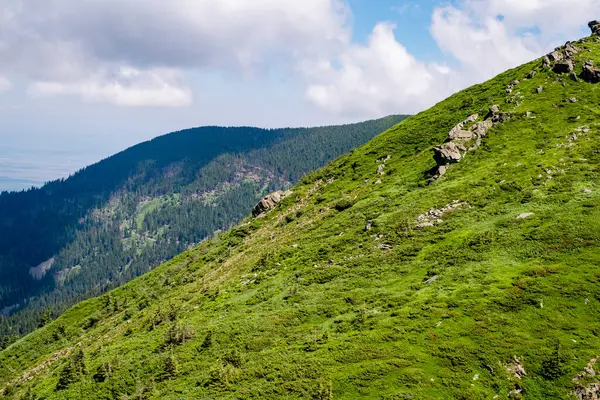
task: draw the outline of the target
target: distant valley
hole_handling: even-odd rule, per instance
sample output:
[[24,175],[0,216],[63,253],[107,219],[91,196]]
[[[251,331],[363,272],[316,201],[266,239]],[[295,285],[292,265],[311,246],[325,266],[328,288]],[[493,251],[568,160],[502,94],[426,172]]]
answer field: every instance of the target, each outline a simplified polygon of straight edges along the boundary
[[[369,140],[403,120],[405,116],[393,116],[357,124],[314,128],[278,129],[201,127],[168,134],[140,144],[81,170],[67,179],[54,180],[38,189],[0,195],[0,313],[6,316],[0,319],[0,348],[5,346],[36,327],[49,315],[55,317],[75,302],[103,293],[149,271],[154,267],[211,236],[216,231],[229,228],[249,213],[255,202],[265,193],[289,187],[306,174]],[[8,173],[11,185],[21,183],[28,186],[43,177],[67,175],[70,168],[83,160],[51,152],[41,153],[37,160],[4,151],[0,168]],[[13,176],[30,177],[15,183]],[[40,165],[45,165],[44,175],[39,175]]]

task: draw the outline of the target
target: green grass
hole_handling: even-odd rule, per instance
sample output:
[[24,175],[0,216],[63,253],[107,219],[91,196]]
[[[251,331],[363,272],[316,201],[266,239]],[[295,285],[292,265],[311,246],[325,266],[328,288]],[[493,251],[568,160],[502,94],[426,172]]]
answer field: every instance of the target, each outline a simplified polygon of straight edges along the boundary
[[[415,399],[570,398],[576,384],[572,379],[597,355],[600,347],[600,141],[600,87],[541,70],[531,81],[523,78],[542,63],[537,60],[459,93],[387,131],[364,146],[305,177],[278,209],[263,218],[245,220],[242,224],[107,295],[78,304],[56,320],[0,352],[0,384],[7,398],[21,398],[29,391],[46,399],[112,398],[211,399],[279,398],[352,399]],[[431,149],[444,141],[450,128],[474,112],[484,115],[493,103],[514,114],[512,119],[492,129],[481,147],[452,168],[440,180],[427,185],[427,172],[435,165]],[[83,349],[88,373],[78,376],[66,391],[54,389],[76,346]],[[441,208],[457,199],[471,206],[443,216],[441,225],[415,230],[417,216],[433,208]],[[579,46],[591,50],[578,56],[578,69],[585,58],[600,63],[600,45],[586,38]],[[521,92],[520,106],[507,102],[506,87],[514,78],[522,81],[512,93]],[[520,380],[506,372],[516,355],[528,374]],[[566,138],[585,124],[590,130],[573,142]],[[111,365],[103,383],[94,378],[101,365]],[[384,176],[377,175],[377,160],[388,155]],[[557,373],[548,372],[559,343]],[[516,219],[524,212],[535,213],[527,219]],[[576,96],[577,103],[562,102]],[[56,360],[43,364],[57,353]]]

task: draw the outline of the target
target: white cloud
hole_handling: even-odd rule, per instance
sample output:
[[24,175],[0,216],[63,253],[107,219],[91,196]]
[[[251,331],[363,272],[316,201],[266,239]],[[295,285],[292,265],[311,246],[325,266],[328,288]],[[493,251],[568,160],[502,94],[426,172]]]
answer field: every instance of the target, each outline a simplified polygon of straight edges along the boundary
[[394,25],[382,23],[376,26],[366,46],[351,45],[339,56],[340,67],[336,68],[330,63],[322,62],[312,70],[305,70],[311,81],[319,81],[310,85],[307,92],[308,98],[318,105],[338,114],[344,114],[372,116],[386,113],[415,112],[429,104],[435,99],[448,93],[448,84],[439,85],[448,81],[448,68],[442,65],[429,64],[418,61],[399,43],[395,40],[393,32]]
[[435,9],[432,20],[431,32],[439,47],[442,51],[458,60],[465,83],[470,83],[492,77],[511,67],[532,60],[543,51],[538,42],[529,35],[518,36],[507,30],[506,24],[489,15],[473,16],[464,11],[451,7]]
[[68,95],[78,95],[86,101],[103,101],[125,106],[156,106],[171,107],[186,106],[191,104],[192,97],[190,91],[180,84],[179,72],[170,70],[139,70],[131,68],[122,68],[112,74],[90,77],[84,81],[61,82],[43,81],[34,83],[30,89],[30,93],[37,96]]
[[349,45],[339,57],[323,61],[309,69],[307,97],[316,104],[338,114],[356,114],[372,116],[388,113],[413,112],[420,111],[458,90],[493,77],[499,73],[540,56],[562,42],[582,36],[588,19],[592,19],[600,8],[600,0],[579,0],[575,2],[560,0],[464,0],[453,6],[441,6],[434,9],[431,24],[431,33],[440,50],[448,56],[446,63],[434,64],[421,61],[406,51],[405,47],[394,38],[392,24],[377,24],[368,45],[364,46]]
[[[345,26],[348,11],[344,0],[147,0],[142,3],[138,0],[4,0],[0,6],[0,73],[32,82],[32,93],[79,95],[88,100],[102,100],[124,105],[189,105],[189,94],[180,78],[175,85],[169,77],[165,78],[164,71],[201,70],[250,75],[260,71],[267,71],[269,66],[276,63],[293,63],[297,60],[330,54],[349,40],[349,33]],[[123,76],[105,71],[136,70],[137,78],[123,80]]]
[[[536,57],[563,41],[581,36],[584,24],[600,9],[600,0],[458,0],[451,5],[439,6],[432,12],[431,33],[440,50],[447,56],[436,63],[421,61],[394,37],[394,25],[386,23],[377,24],[367,45],[352,44],[348,0],[147,0],[142,3],[137,0],[4,0],[0,5],[0,77],[30,83],[29,93],[36,96],[72,95],[90,101],[99,101],[128,106],[186,106],[192,103],[192,93],[186,78],[196,71],[269,80],[272,69],[290,81],[301,80],[306,84],[306,96],[310,102],[334,114],[356,118],[420,111],[457,90],[492,77],[500,72]],[[408,10],[420,3],[411,2]]]

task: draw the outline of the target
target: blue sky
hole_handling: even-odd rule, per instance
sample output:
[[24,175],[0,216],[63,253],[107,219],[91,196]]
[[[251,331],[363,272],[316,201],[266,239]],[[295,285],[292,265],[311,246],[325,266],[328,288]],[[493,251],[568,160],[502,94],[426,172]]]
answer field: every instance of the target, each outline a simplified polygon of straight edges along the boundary
[[202,125],[304,126],[352,122],[397,113],[416,113],[464,87],[490,78],[504,70],[544,54],[558,44],[587,34],[586,21],[600,17],[600,0],[420,0],[194,0],[147,0],[142,9],[136,0],[34,0],[26,2],[4,0],[0,6],[0,190],[20,188],[62,176],[134,144],[171,131]]

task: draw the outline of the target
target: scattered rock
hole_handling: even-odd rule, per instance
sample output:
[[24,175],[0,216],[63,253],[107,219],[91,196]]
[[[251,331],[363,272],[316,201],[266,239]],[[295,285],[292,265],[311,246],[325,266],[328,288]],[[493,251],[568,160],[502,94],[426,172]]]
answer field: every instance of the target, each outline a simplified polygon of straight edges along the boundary
[[574,54],[576,54],[580,52],[580,49],[574,45],[570,42],[567,42],[564,47],[564,51],[567,57],[567,58],[571,58]]
[[525,219],[530,217],[534,215],[534,213],[530,212],[526,212],[528,213],[523,213],[518,216],[517,215],[517,219]]
[[575,388],[575,395],[577,399],[584,400],[600,400],[600,384],[596,383],[593,383],[587,386],[582,386],[580,385]]
[[573,378],[573,382],[577,383],[574,390],[575,397],[581,400],[600,400],[600,384],[592,382],[586,385],[579,382],[583,379],[588,380],[600,374],[594,369],[597,359],[594,358],[590,360],[588,364],[584,369],[584,371]]
[[378,166],[377,174],[382,176],[386,174],[385,173],[384,170],[386,165],[385,164],[391,157],[392,156],[388,155],[375,161],[378,163],[381,163]]
[[565,60],[556,63],[553,68],[553,71],[556,73],[563,74],[573,72],[574,68],[573,62],[570,60]]
[[536,93],[539,94],[543,92],[543,88],[544,87],[540,86],[536,89]]
[[496,114],[492,118],[492,122],[495,124],[506,122],[512,118],[512,114],[504,112]]
[[485,118],[487,120],[493,118],[493,116],[499,113],[500,113],[500,106],[498,105],[492,105],[489,109],[489,111]]
[[449,166],[444,165],[440,165],[436,167],[435,171],[432,175],[431,179],[434,180],[436,180],[445,175],[447,171],[448,167]]
[[368,220],[365,227],[365,231],[370,231],[373,225],[373,221],[372,220]]
[[419,215],[415,222],[416,224],[415,229],[422,229],[426,227],[432,227],[438,225],[444,221],[440,218],[448,213],[452,212],[459,209],[470,208],[470,205],[466,202],[461,202],[458,200],[454,200],[453,202],[445,206],[440,209],[430,209],[427,213]]
[[571,103],[576,103],[577,101],[578,100],[574,97],[572,97],[566,100]]
[[461,145],[459,145],[453,142],[449,142],[433,149],[434,153],[434,158],[438,165],[445,165],[454,163],[458,163],[462,158],[461,149],[463,152],[467,150]]
[[585,188],[584,190],[583,188],[583,193],[588,194],[590,194],[594,192],[590,189]]
[[549,54],[548,55],[548,59],[552,62],[557,62],[563,60],[564,56],[563,53],[558,50],[555,50],[555,51]]
[[584,65],[583,70],[580,76],[583,81],[590,83],[600,83],[600,69],[594,67],[590,62],[586,62]]
[[269,211],[273,209],[286,197],[291,194],[291,191],[284,192],[282,191],[277,191],[267,195],[257,203],[254,207],[252,211],[253,216],[256,217]]
[[520,379],[527,375],[525,370],[520,359],[515,356],[514,356],[510,363],[508,364],[507,368],[507,372],[512,376],[518,379]]
[[439,276],[435,275],[425,281],[425,284],[430,284],[434,282],[439,278],[437,277]]
[[569,76],[571,80],[572,80],[576,82],[580,81],[579,80],[576,73],[575,72],[571,72]]
[[542,59],[542,67],[545,68],[550,66],[550,60],[548,56],[544,56]]
[[530,72],[526,77],[528,79],[532,79],[537,73],[538,72],[534,70]]

